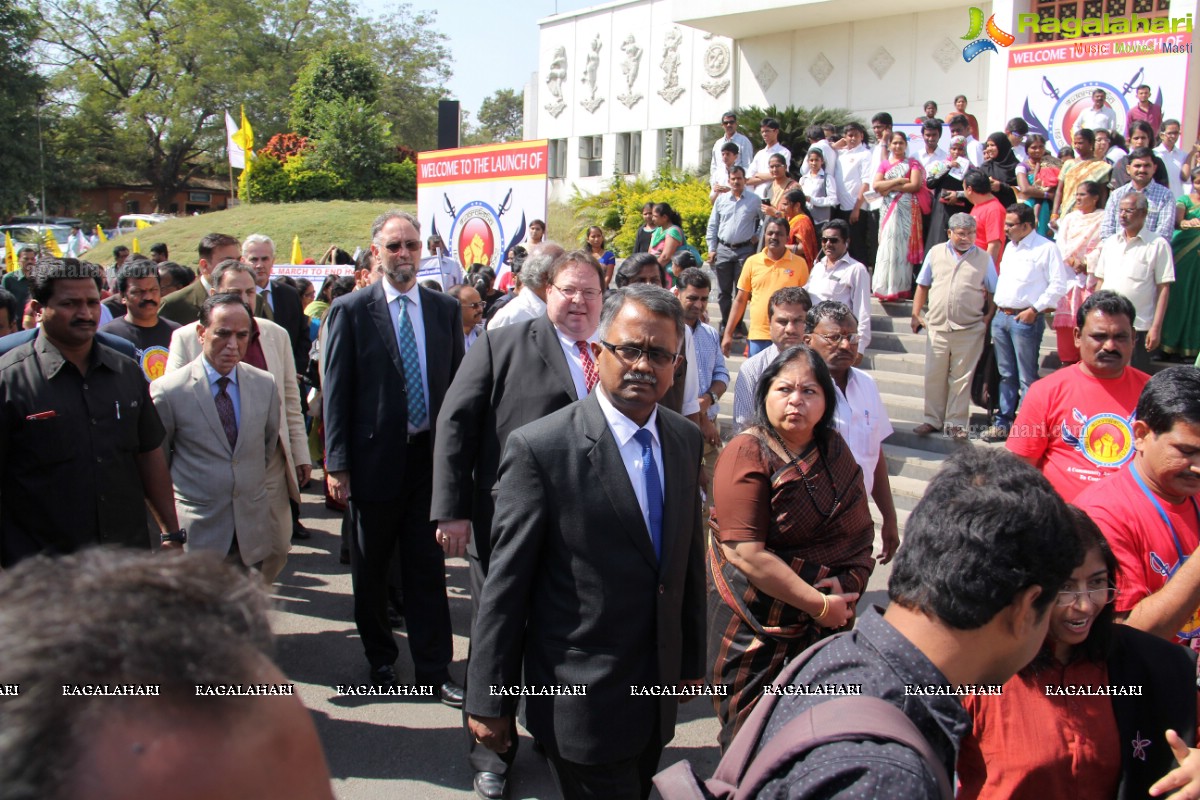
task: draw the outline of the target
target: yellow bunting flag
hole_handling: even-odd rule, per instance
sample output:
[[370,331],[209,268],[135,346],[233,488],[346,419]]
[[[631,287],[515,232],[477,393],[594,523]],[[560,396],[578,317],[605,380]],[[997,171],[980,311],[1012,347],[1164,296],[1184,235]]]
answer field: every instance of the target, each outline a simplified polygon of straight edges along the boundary
[[135,236],[132,241],[131,248],[131,254],[140,254],[140,244],[138,238]]
[[136,229],[146,229],[152,227],[150,223],[141,219],[135,220]]
[[241,107],[241,127],[233,134],[232,138],[235,144],[242,148],[249,158],[254,146],[254,137],[253,130],[245,115],[244,104]]
[[303,263],[303,257],[301,249],[300,242],[298,235],[295,235],[293,240],[291,254],[291,264],[298,265]]
[[13,244],[10,234],[5,231],[5,272],[14,272],[18,267],[18,261],[16,249]]
[[96,226],[96,232],[99,242],[102,243],[109,241],[103,230],[101,226],[98,223]]
[[46,229],[44,236],[44,247],[50,254],[61,259],[64,255],[53,234],[50,229]]

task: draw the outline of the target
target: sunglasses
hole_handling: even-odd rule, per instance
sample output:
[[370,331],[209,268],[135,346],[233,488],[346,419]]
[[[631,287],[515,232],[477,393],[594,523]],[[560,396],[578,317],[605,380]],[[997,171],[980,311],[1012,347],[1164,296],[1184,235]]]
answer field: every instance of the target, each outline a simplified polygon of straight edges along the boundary
[[819,240],[823,243],[838,243],[843,240],[837,237],[823,237]]
[[402,241],[389,242],[383,246],[391,253],[398,253],[401,248],[405,249],[411,252],[420,252],[422,245],[419,240],[400,240]]

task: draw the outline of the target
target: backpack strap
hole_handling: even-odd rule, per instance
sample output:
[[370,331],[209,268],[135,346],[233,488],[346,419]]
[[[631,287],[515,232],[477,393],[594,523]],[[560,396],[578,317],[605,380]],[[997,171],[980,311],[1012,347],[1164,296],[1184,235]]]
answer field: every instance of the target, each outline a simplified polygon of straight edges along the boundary
[[911,720],[897,706],[876,697],[855,696],[826,701],[810,708],[788,723],[773,737],[751,762],[737,787],[737,797],[755,797],[764,785],[803,754],[823,745],[843,741],[862,741],[868,739],[897,742],[916,752],[924,761],[937,782],[942,800],[952,800],[951,782],[944,766],[927,740]]

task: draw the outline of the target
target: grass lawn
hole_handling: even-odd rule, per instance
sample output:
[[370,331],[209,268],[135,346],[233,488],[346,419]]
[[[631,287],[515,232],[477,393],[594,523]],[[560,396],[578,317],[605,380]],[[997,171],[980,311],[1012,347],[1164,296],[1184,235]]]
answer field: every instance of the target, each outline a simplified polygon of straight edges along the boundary
[[[304,257],[318,260],[330,246],[335,244],[352,254],[357,247],[368,247],[371,222],[382,212],[396,207],[416,214],[416,203],[333,201],[279,204],[243,204],[226,210],[195,216],[177,218],[136,232],[142,254],[148,254],[152,243],[166,242],[172,260],[193,268],[198,260],[197,247],[202,236],[212,232],[226,233],[243,240],[252,233],[264,233],[274,240],[280,264],[289,262],[293,237],[298,235]],[[93,259],[100,263],[112,263],[112,248],[118,244],[131,246],[135,234],[128,234],[97,245],[93,250]]]

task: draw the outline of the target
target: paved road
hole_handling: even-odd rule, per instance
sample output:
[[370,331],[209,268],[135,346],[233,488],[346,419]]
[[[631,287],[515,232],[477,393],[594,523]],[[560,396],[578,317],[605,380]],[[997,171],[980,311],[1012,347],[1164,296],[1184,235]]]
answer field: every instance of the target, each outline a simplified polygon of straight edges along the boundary
[[[367,682],[367,667],[353,622],[350,568],[338,562],[340,518],[323,507],[321,495],[311,489],[304,494],[303,522],[315,535],[306,543],[296,543],[275,592],[278,608],[271,621],[278,636],[278,661],[313,714],[326,752],[338,800],[393,800],[398,797],[430,799],[474,797],[460,712],[430,701],[337,696],[334,685]],[[676,737],[664,755],[664,766],[683,758],[691,759],[700,774],[710,774],[719,756],[715,745],[717,726],[711,704],[700,698],[682,706]],[[450,672],[461,681],[466,657],[470,605],[466,561],[454,558],[446,563],[456,658]],[[557,798],[545,760],[533,753],[529,735],[523,729],[511,793],[512,798]],[[397,667],[401,682],[412,681],[412,665],[404,641]]]

